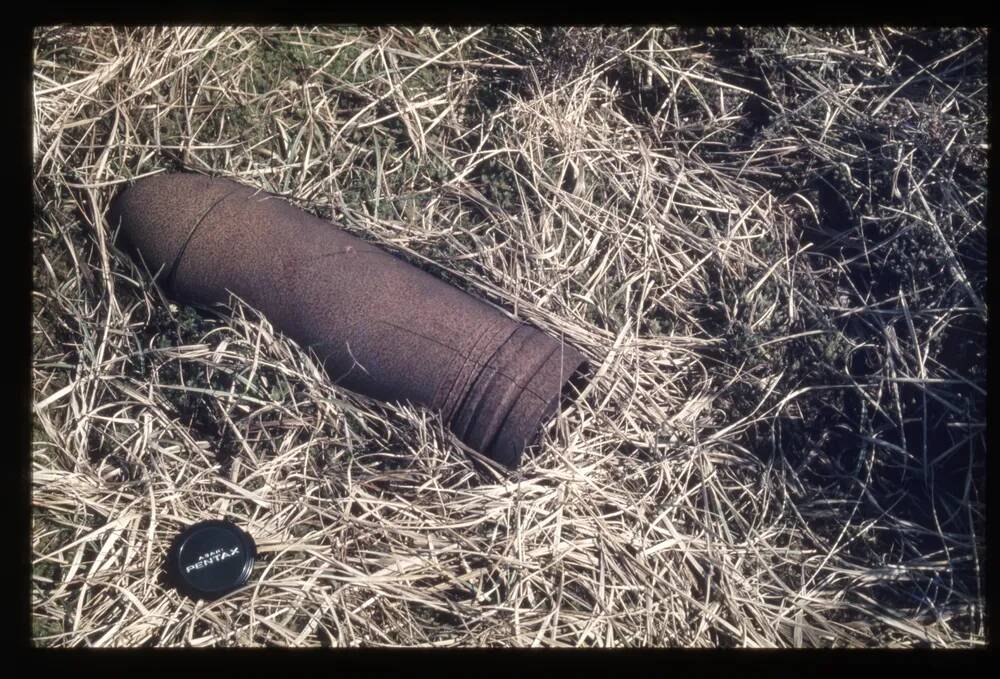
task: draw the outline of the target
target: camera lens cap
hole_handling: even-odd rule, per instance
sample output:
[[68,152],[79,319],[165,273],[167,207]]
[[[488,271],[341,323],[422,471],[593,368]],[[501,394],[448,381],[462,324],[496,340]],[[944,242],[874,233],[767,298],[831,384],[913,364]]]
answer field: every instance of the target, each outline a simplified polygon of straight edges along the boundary
[[167,556],[167,571],[169,579],[180,592],[195,599],[215,600],[244,585],[249,579],[256,557],[256,546],[251,536],[233,523],[225,520],[209,520],[190,525],[174,539]]

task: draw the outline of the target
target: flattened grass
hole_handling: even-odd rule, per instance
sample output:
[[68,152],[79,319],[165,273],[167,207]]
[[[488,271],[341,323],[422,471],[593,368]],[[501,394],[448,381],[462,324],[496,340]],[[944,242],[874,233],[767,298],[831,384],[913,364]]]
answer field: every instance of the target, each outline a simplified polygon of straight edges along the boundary
[[[986,30],[493,28],[50,28],[36,33],[34,96],[34,438],[32,450],[35,643],[56,646],[205,645],[984,646],[986,100]],[[174,168],[223,175],[273,191],[577,345],[591,357],[596,373],[580,398],[548,427],[539,453],[513,474],[494,469],[467,451],[427,411],[369,401],[333,387],[314,360],[237,299],[226,309],[194,310],[163,301],[149,274],[116,250],[105,212],[116,189],[133,178]],[[159,565],[172,537],[187,522],[230,516],[256,536],[263,557],[248,587],[214,604],[194,604],[164,587]]]

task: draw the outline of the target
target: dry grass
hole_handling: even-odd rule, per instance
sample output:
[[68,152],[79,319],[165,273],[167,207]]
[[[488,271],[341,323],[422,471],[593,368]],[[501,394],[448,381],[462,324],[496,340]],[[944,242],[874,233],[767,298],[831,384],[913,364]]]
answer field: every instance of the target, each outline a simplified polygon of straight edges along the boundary
[[[34,439],[32,453],[35,642],[55,646],[207,645],[828,646],[983,646],[984,622],[986,31],[856,30],[185,28],[129,29],[55,27],[36,31],[34,90]],[[219,314],[168,305],[142,269],[116,251],[104,213],[116,189],[134,178],[179,167],[230,177],[277,192],[583,348],[597,369],[584,395],[548,427],[540,453],[512,474],[474,463],[430,412],[372,402],[333,387],[314,361],[237,300]],[[163,586],[159,566],[172,537],[190,521],[229,516],[255,535],[263,556],[248,587],[212,604],[190,602]]]

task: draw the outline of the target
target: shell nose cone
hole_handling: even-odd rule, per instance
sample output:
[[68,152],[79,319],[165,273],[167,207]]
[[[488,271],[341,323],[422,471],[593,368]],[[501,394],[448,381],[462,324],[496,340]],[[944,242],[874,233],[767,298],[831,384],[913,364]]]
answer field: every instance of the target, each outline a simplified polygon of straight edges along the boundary
[[125,249],[139,254],[151,273],[155,274],[162,269],[164,274],[170,270],[196,227],[213,206],[234,189],[234,184],[228,181],[191,173],[171,173],[145,177],[119,192],[113,201],[109,211],[109,225],[112,231],[120,226],[119,236],[124,241]]

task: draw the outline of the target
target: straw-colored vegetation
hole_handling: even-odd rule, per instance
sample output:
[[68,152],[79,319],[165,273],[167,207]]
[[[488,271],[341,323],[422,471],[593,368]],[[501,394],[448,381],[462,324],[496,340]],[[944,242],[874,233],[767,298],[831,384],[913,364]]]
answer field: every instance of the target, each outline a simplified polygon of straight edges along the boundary
[[[985,30],[386,28],[108,28],[38,28],[34,47],[33,594],[34,641],[55,646],[207,645],[828,646],[984,646],[984,564],[987,87]],[[238,300],[214,312],[170,305],[144,270],[118,251],[106,211],[115,191],[135,178],[180,168],[232,178],[272,191],[575,344],[592,359],[595,374],[583,396],[548,426],[540,451],[512,474],[472,460],[431,412],[370,401],[334,387],[315,361]],[[160,567],[172,537],[190,522],[230,516],[256,538],[262,554],[249,585],[214,604],[195,603],[164,587]]]

